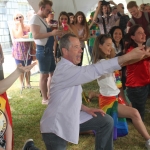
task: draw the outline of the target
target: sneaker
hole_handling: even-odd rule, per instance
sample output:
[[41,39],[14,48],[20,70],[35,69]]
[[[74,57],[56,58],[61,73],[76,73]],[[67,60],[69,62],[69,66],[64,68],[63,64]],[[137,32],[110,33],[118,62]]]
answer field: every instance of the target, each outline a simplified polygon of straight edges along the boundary
[[148,140],[147,140],[145,145],[147,148],[147,150],[150,150],[150,139]]
[[48,105],[49,101],[50,100],[42,100],[42,104],[44,105]]
[[29,148],[34,146],[34,144],[33,139],[28,139],[25,143],[22,149],[23,150],[29,150]]

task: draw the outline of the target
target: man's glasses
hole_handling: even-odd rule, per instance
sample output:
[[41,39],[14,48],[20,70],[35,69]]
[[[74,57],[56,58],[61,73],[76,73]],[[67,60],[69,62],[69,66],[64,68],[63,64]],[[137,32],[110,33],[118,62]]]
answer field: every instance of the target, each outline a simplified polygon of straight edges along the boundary
[[22,16],[19,16],[15,18],[18,20],[20,18],[21,20]]
[[54,14],[54,11],[49,11],[49,14]]

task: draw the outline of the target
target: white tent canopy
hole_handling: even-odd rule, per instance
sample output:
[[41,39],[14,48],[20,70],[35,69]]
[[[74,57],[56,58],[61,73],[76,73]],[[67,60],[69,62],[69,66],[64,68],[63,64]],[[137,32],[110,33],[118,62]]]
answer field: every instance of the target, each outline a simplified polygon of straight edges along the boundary
[[[58,16],[61,11],[71,12],[75,14],[78,11],[83,11],[85,14],[86,16],[89,12],[93,11],[97,4],[99,0],[52,0],[53,2],[53,7],[52,7],[55,12],[55,19],[58,19]],[[39,4],[40,0],[28,0],[29,3],[35,11],[36,13],[38,10],[38,2]],[[116,4],[121,3],[123,3],[125,7],[126,8],[126,3],[127,3],[131,0],[113,0]],[[136,1],[138,5],[142,4],[143,3],[149,3],[150,0],[133,0]],[[126,13],[128,11],[125,9]],[[110,0],[105,0],[108,1]]]
[[[85,14],[86,16],[88,12],[93,11],[93,8],[94,10],[96,4],[97,4],[99,0],[52,0],[53,2],[53,7],[52,7],[55,13],[55,18],[57,19],[60,12],[62,11],[71,12],[75,14],[78,11],[83,11]],[[28,0],[29,3],[35,11],[36,13],[38,10],[38,2],[39,4],[40,0]]]

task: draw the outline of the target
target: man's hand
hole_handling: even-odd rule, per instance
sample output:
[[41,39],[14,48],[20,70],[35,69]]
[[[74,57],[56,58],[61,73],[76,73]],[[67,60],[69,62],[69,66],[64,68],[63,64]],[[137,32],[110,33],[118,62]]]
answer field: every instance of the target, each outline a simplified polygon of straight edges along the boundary
[[50,31],[51,35],[56,36],[56,35],[61,36],[62,35],[62,31],[57,29],[58,30],[54,29],[51,33]]
[[144,45],[136,48],[135,48],[130,52],[122,56],[119,56],[118,59],[118,63],[122,66],[123,66],[127,65],[132,64],[148,57],[150,57],[150,51],[149,50],[145,50],[145,46]]
[[81,109],[83,111],[84,111],[89,114],[95,117],[96,117],[98,116],[94,113],[101,113],[103,117],[104,116],[106,114],[103,110],[95,108],[90,108],[82,104]]
[[20,73],[29,72],[36,64],[36,62],[33,63],[33,64],[26,66],[22,66],[22,64],[19,64],[17,67],[17,71]]
[[102,117],[103,116],[106,114],[103,110],[95,108],[88,108],[86,112],[94,117],[97,117],[96,113],[101,113]]
[[145,51],[145,45],[138,47],[133,49],[132,51],[128,53],[131,57],[132,60],[135,60],[133,59],[137,60],[141,60],[146,57],[150,57],[150,50],[148,47]]

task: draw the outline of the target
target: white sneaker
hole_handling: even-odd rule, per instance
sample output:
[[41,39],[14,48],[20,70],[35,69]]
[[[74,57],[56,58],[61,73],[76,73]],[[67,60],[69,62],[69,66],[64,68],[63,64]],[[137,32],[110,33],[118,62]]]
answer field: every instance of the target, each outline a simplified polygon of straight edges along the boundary
[[150,150],[150,139],[146,141],[145,145],[147,148],[147,150]]
[[50,100],[42,100],[42,104],[44,105],[48,105],[49,101]]

